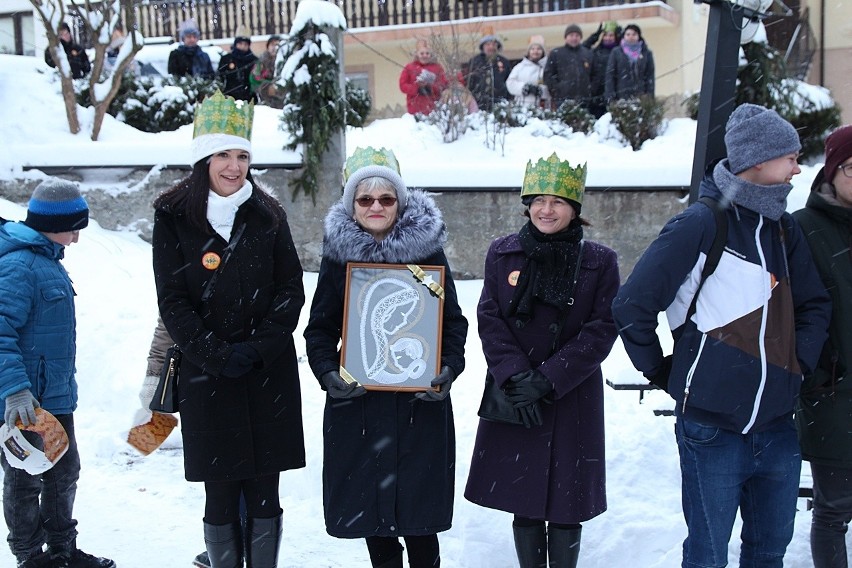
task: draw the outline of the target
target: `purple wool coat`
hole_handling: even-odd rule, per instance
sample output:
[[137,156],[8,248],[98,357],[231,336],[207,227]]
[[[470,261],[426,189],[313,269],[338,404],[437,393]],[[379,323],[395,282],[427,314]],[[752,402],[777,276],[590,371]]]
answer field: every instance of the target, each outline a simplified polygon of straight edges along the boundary
[[606,510],[602,362],[608,355],[617,337],[610,306],[620,283],[615,251],[597,243],[585,241],[572,307],[565,322],[554,354],[549,354],[559,316],[555,307],[539,302],[535,303],[533,317],[524,328],[517,327],[515,317],[505,318],[503,314],[514,293],[514,284],[525,260],[518,236],[514,234],[494,240],[487,254],[483,289],[477,312],[480,336],[488,368],[500,386],[513,375],[537,367],[554,385],[553,404],[541,404],[544,425],[530,428],[480,420],[464,496],[473,503],[527,517],[561,523],[578,523],[593,518]]

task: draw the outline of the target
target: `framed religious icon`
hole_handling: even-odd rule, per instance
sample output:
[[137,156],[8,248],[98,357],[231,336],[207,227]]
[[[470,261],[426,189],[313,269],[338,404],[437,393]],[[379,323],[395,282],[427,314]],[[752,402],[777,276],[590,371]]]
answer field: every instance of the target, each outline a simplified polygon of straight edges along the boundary
[[431,381],[439,373],[440,367],[444,289],[444,267],[394,264],[348,263],[347,268],[340,373],[347,382],[357,382],[369,390],[422,391],[431,389]]

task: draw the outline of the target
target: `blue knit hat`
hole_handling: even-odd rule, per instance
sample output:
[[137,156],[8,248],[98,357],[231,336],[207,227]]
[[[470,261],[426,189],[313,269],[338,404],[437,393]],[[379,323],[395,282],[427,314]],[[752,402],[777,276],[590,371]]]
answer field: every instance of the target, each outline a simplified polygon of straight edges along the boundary
[[25,224],[38,232],[59,233],[80,230],[88,225],[89,209],[76,184],[62,179],[54,178],[48,178],[40,183],[35,189],[29,201]]
[[745,103],[735,109],[728,120],[724,139],[726,145],[729,168],[732,173],[738,174],[754,166],[773,159],[801,151],[801,143],[797,132],[793,126],[775,111],[758,105]]

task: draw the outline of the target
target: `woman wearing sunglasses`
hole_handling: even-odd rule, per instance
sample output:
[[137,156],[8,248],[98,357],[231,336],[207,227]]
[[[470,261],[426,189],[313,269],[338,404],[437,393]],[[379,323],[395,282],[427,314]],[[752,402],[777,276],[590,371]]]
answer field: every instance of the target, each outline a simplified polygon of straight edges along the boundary
[[[438,532],[450,529],[453,509],[455,448],[453,416],[449,393],[453,381],[463,370],[467,322],[461,311],[443,246],[447,232],[435,201],[423,191],[406,189],[392,151],[359,148],[346,162],[344,196],[332,206],[326,218],[322,261],[305,336],[309,363],[327,394],[324,418],[324,510],[327,533],[337,538],[365,538],[372,567],[403,568],[403,548],[398,539],[403,538],[411,568],[440,566]],[[445,271],[440,373],[430,383],[439,389],[419,393],[365,390],[362,386],[344,381],[339,372],[347,262],[444,265]]]

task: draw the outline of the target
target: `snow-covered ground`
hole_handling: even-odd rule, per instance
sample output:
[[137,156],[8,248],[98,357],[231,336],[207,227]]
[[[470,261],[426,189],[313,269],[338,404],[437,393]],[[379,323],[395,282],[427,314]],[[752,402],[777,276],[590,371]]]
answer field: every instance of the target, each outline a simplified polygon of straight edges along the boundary
[[[143,458],[124,442],[139,404],[136,396],[145,371],[145,359],[157,315],[149,245],[132,233],[104,231],[94,219],[64,260],[77,290],[79,407],[75,415],[83,466],[76,504],[81,549],[114,558],[120,568],[185,567],[202,548],[203,486],[184,481],[180,436],[177,430],[156,453]],[[642,185],[648,183],[689,183],[695,126],[691,120],[673,120],[663,135],[635,153],[605,134],[547,136],[541,123],[511,133],[507,139],[505,157],[484,147],[482,131],[471,132],[455,144],[441,144],[439,133],[406,117],[378,122],[347,132],[347,151],[369,143],[394,149],[410,186],[440,180],[449,185],[494,183],[520,185],[526,161],[556,152],[564,159],[589,162],[589,185]],[[605,390],[609,511],[585,524],[581,554],[582,567],[678,567],[685,528],[681,515],[678,462],[671,417],[654,417],[653,408],[671,404],[665,393],[650,393],[640,406],[635,392]],[[188,156],[191,128],[153,135],[138,132],[107,117],[100,142],[92,143],[86,134],[68,135],[58,84],[39,59],[0,55],[0,179],[41,178],[41,172],[23,172],[21,167],[45,156],[84,156],[89,163],[108,163],[141,152],[158,164],[161,156]],[[307,365],[302,331],[308,315],[305,309],[295,337],[300,363],[308,464],[305,469],[282,473],[280,496],[285,515],[280,567],[341,567],[370,566],[363,540],[337,540],[325,534],[322,516],[322,412],[324,396]],[[444,567],[500,568],[516,566],[509,514],[476,507],[461,497],[474,439],[485,366],[474,324],[467,341],[467,368],[452,390],[457,434],[456,502],[453,528],[440,536]],[[253,143],[255,155],[279,150],[283,142],[274,111],[258,107]],[[785,565],[797,568],[811,566],[808,544],[809,515],[802,500]],[[622,378],[636,375],[619,341],[604,365],[605,377]],[[475,325],[475,310],[482,283],[474,280],[457,282],[463,312]],[[802,207],[817,167],[804,166],[789,201],[790,211]],[[22,219],[26,209],[0,197],[0,217]],[[729,549],[731,563],[737,565],[739,524]],[[316,282],[316,274],[304,275],[309,304]],[[0,566],[14,565],[9,549],[0,546]]]

